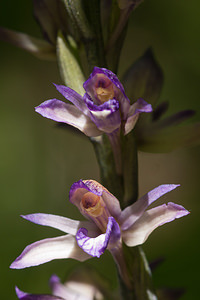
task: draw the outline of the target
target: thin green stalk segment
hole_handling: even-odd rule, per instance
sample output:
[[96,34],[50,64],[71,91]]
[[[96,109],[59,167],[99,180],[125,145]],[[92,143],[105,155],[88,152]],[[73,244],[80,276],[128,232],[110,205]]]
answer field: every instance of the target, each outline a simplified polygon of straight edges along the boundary
[[123,280],[119,274],[119,279],[121,290],[121,298],[125,300],[158,300],[156,295],[154,291],[154,288],[152,284],[152,277],[150,269],[144,253],[141,247],[136,247],[130,248],[123,244],[123,250],[127,265],[128,271],[132,285],[132,289],[128,288],[125,284]]
[[101,183],[112,193],[120,200],[124,199],[123,198],[123,180],[122,176],[116,173],[115,162],[111,145],[109,140],[107,136],[105,135],[100,136],[102,137],[92,138],[91,137],[91,141],[94,147],[94,148],[99,166],[100,170]]
[[122,143],[121,141],[122,147],[122,153],[123,169],[124,191],[123,203],[122,204],[123,208],[133,203],[137,200],[138,196],[138,157],[136,141],[134,130],[127,135],[121,137]]

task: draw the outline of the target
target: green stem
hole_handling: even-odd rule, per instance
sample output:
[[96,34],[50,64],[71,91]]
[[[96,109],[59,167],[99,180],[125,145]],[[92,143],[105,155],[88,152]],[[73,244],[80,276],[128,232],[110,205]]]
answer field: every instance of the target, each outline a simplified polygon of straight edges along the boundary
[[122,141],[121,143],[122,147],[122,154],[123,168],[124,190],[124,195],[123,199],[122,208],[124,208],[129,205],[130,205],[136,201],[138,197],[138,157],[136,139],[134,130],[127,135],[121,137]]
[[90,73],[91,72],[94,66],[102,67],[106,67],[107,65],[104,50],[104,45],[102,29],[101,22],[101,14],[100,7],[101,1],[99,0],[90,0],[92,1],[84,0],[85,10],[87,12],[87,16],[91,25],[93,34],[93,39],[86,41],[85,42],[87,56],[90,69]]
[[119,279],[121,290],[122,299],[127,300],[157,300],[152,282],[152,277],[150,269],[144,253],[141,247],[136,247],[130,248],[123,244],[123,251],[126,263],[132,286],[132,288],[128,287],[127,286],[124,281],[119,274]]
[[121,201],[123,200],[123,193],[124,195],[123,186],[123,180],[122,175],[118,174],[117,174],[115,166],[115,161],[112,148],[109,139],[106,134],[101,136],[102,137],[92,138],[91,137],[91,141],[94,147],[100,170],[100,175],[102,184]]

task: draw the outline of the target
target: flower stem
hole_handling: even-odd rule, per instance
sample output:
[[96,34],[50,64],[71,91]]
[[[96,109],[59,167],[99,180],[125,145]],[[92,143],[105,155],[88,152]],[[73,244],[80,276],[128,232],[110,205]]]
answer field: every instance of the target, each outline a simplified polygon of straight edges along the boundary
[[129,276],[131,281],[132,286],[131,290],[125,283],[125,282],[118,272],[119,277],[119,281],[121,289],[121,298],[125,300],[157,300],[152,283],[152,278],[150,269],[144,253],[141,247],[130,248],[123,244],[123,250],[127,266]]

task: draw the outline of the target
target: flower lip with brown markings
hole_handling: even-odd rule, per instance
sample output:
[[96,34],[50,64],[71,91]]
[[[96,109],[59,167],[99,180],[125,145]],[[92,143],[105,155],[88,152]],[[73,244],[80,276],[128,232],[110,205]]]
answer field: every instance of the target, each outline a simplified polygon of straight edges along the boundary
[[94,77],[94,89],[98,99],[100,101],[100,105],[101,104],[109,100],[114,98],[115,94],[114,88],[114,84],[108,78],[108,77],[103,74],[96,74]]
[[82,205],[86,210],[97,205],[100,200],[100,197],[96,195],[91,192],[88,192],[84,194],[81,200]]
[[105,205],[103,201],[100,196],[96,195],[95,194],[91,192],[88,192],[83,195],[83,196],[80,203],[81,209],[90,216],[94,216],[95,217],[99,216],[103,214],[103,212]]
[[83,196],[80,203],[80,207],[81,211],[85,214],[91,219],[93,220],[98,227],[102,232],[106,232],[107,225],[108,221],[108,218],[111,216],[102,198],[102,197],[97,195],[92,192],[86,192]]

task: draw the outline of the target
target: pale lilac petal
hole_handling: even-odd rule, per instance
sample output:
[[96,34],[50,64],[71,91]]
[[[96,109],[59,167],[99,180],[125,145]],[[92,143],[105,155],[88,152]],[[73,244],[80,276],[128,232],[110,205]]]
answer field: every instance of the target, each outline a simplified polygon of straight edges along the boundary
[[16,292],[18,298],[21,299],[26,296],[28,295],[28,294],[22,291],[16,286],[15,288],[15,292]]
[[138,218],[140,218],[148,206],[150,205],[156,200],[165,194],[171,191],[180,186],[181,185],[169,184],[165,184],[157,187],[143,196],[139,199],[133,204],[124,209],[121,214],[119,220],[122,230],[125,230],[129,228],[133,223],[137,221]]
[[128,114],[127,120],[125,124],[124,134],[126,135],[127,134],[133,129],[139,117],[140,113],[145,112],[147,113],[152,112],[152,108],[151,104],[149,104],[141,98],[139,98],[136,103],[132,104],[130,107]]
[[[55,275],[52,275],[50,279],[50,285],[52,292],[53,295],[61,297],[65,299],[68,299],[73,300],[78,299],[79,294],[78,291],[74,291],[69,289],[63,284],[60,281],[59,277]],[[79,291],[80,293],[80,290]]]
[[52,275],[49,281],[50,289],[51,287],[52,293],[53,295],[61,297],[65,299],[72,299],[70,298],[71,294],[69,290],[68,292],[68,289],[61,283],[59,278],[56,274]]
[[92,256],[96,257],[100,257],[105,251],[108,246],[108,242],[110,244],[109,246],[110,248],[114,248],[118,243],[120,239],[121,235],[120,229],[118,224],[113,217],[109,217],[107,227],[106,233],[100,235],[95,238],[88,237],[88,233],[87,229],[83,228],[79,229],[78,233],[77,231],[76,239],[79,246],[81,248],[87,253]]
[[79,228],[84,227],[85,227],[89,230],[90,234],[94,234],[93,235],[97,234],[96,228],[95,224],[92,223],[87,221],[80,221],[74,220],[64,217],[50,214],[36,213],[37,214],[22,215],[23,218],[36,224],[52,227],[62,231],[66,233],[68,233],[75,236]]
[[63,85],[60,85],[54,84],[56,88],[67,100],[71,102],[81,111],[86,115],[88,115],[88,110],[87,106],[84,101],[82,96],[80,95],[76,92],[70,88]]
[[119,202],[117,198],[113,195],[104,187],[96,181],[92,180],[79,180],[72,185],[70,189],[69,196],[69,200],[75,205],[76,205],[81,212],[82,213],[80,205],[81,200],[84,194],[88,192],[88,191],[93,193],[99,196],[102,196],[107,208],[112,216],[116,218],[116,220],[121,213],[121,210]]
[[130,247],[139,245],[144,243],[153,230],[162,225],[168,222],[170,222],[174,220],[183,216],[185,216],[190,213],[183,207],[183,206],[175,204],[171,202],[168,203],[151,209],[145,212],[140,219],[139,219],[127,230],[122,232],[123,240]]
[[85,93],[84,98],[85,102],[87,105],[90,112],[90,116],[93,122],[95,123],[99,130],[103,131],[107,133],[111,133],[112,132],[121,126],[121,116],[119,108],[119,103],[116,99],[112,99],[100,105],[95,105],[92,100],[91,101]]
[[52,99],[44,102],[35,108],[35,111],[42,115],[42,116],[53,120],[59,122],[63,122],[68,124],[77,128],[81,131],[88,136],[96,136],[101,135],[101,132],[92,121],[92,120],[81,112],[78,108],[73,105],[66,103],[56,99]]
[[36,266],[50,261],[56,259],[72,258],[81,261],[87,260],[91,257],[88,255],[78,247],[74,236],[68,235],[64,236],[60,236],[55,238],[50,238],[35,242],[26,247],[19,257],[11,264],[10,268],[16,269],[20,269],[32,266]]
[[[80,299],[81,300],[93,300],[94,298],[94,287],[91,285],[90,287],[88,284],[76,282],[74,281],[68,281],[64,284],[61,283],[59,277],[55,276],[57,275],[52,275],[50,279],[50,285],[53,295],[61,297],[65,299],[74,300]],[[86,289],[87,287],[87,291]]]
[[31,294],[25,293],[22,291],[18,289],[20,288],[16,287],[15,289],[17,296],[20,300],[65,300],[66,298],[65,299],[57,296],[48,295],[36,294]]

